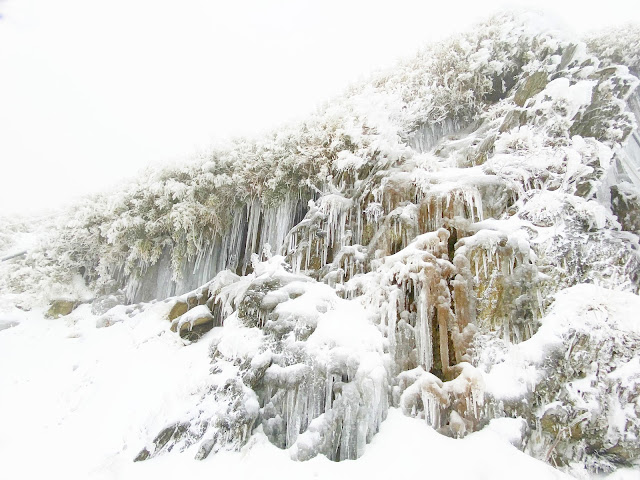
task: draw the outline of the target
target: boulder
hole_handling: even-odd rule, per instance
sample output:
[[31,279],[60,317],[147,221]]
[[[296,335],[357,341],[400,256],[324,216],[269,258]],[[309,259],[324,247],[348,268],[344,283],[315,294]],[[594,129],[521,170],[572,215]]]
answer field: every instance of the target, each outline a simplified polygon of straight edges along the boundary
[[53,319],[70,314],[74,309],[77,305],[77,303],[73,301],[67,300],[54,300],[51,305],[45,316],[48,318],[53,318]]
[[213,328],[214,324],[214,317],[206,305],[200,305],[190,310],[172,321],[171,330],[179,333],[180,337],[193,341],[198,340],[200,337]]
[[120,323],[124,321],[124,318],[115,312],[109,312],[99,317],[96,321],[96,328],[106,328],[116,324],[116,323]]

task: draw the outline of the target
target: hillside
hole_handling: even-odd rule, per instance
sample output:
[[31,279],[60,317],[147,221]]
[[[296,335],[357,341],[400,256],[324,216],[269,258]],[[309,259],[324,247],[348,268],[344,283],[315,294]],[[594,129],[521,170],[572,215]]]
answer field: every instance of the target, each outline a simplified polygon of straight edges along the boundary
[[[203,158],[176,168],[150,169],[137,180],[90,198],[59,217],[57,225],[6,224],[0,243],[0,357],[3,365],[19,365],[0,372],[0,391],[12,392],[0,401],[0,417],[13,436],[0,442],[0,451],[13,452],[6,465],[20,473],[33,432],[63,447],[42,454],[49,464],[86,477],[165,475],[182,470],[204,477],[213,468],[239,468],[251,475],[270,462],[299,476],[320,475],[382,477],[382,464],[398,458],[408,476],[443,458],[433,472],[460,477],[513,478],[589,477],[600,474],[631,478],[640,466],[640,255],[640,27],[582,40],[542,27],[538,18],[503,14],[466,33],[423,49],[412,59],[352,87],[302,123],[285,126],[260,139],[234,139]],[[456,465],[451,450],[485,465],[481,471]],[[36,241],[18,256],[30,228]],[[91,436],[90,447],[72,439]],[[51,373],[39,369],[39,362],[50,362]],[[65,446],[74,446],[75,467]]]

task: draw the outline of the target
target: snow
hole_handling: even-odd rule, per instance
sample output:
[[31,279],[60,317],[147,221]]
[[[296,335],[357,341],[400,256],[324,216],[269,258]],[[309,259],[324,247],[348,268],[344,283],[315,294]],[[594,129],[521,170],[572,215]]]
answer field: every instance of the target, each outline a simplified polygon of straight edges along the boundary
[[[545,89],[537,95],[536,107],[541,109],[558,108],[558,103],[562,103],[562,115],[571,118],[575,117],[579,110],[590,103],[593,89],[597,83],[596,81],[580,81],[571,85],[569,79],[565,78],[560,78],[550,81]],[[553,105],[554,101],[556,105]]]
[[127,323],[119,323],[107,328],[95,329],[95,317],[84,305],[62,320],[45,320],[39,311],[28,312],[18,326],[0,332],[0,391],[12,393],[0,396],[0,414],[7,433],[0,441],[4,475],[25,479],[54,474],[78,478],[107,467],[117,456],[128,457],[145,441],[146,433],[173,416],[185,400],[198,393],[198,386],[209,374],[207,344],[196,345],[186,350],[179,339],[168,331],[168,322],[159,320],[154,308]]
[[[439,476],[444,475],[453,479],[475,478],[480,479],[511,479],[515,473],[522,479],[565,479],[572,478],[527,456],[494,434],[482,432],[474,434],[463,440],[455,440],[440,436],[427,426],[406,417],[392,408],[380,434],[375,438],[359,461],[334,463],[321,456],[306,462],[291,462],[285,453],[272,445],[259,433],[253,443],[238,454],[223,453],[210,460],[195,464],[187,459],[164,457],[132,468],[119,462],[112,463],[108,474],[104,477],[96,476],[87,478],[109,478],[116,473],[119,478],[174,478],[188,471],[190,479],[210,478],[212,472],[230,474],[243,478],[258,477],[268,479],[323,478],[349,479],[356,478],[384,479],[394,475],[403,478],[414,478],[424,474],[426,460],[431,474]],[[486,458],[501,458],[499,463],[488,462]]]
[[217,350],[225,357],[230,359],[239,358],[251,358],[257,356],[260,351],[263,339],[263,332],[258,328],[244,328],[242,322],[238,320],[236,315],[228,316],[225,322],[224,329],[215,329],[212,334]]
[[342,151],[338,154],[338,158],[335,165],[338,171],[349,170],[357,170],[365,164],[365,160],[359,157],[354,155],[348,151]]
[[[68,479],[139,478],[172,478],[188,470],[190,478],[209,478],[212,472],[230,472],[242,478],[258,475],[262,478],[361,477],[382,478],[388,475],[416,475],[423,470],[424,451],[437,461],[430,467],[433,474],[446,473],[453,478],[510,478],[511,472],[520,471],[524,478],[563,478],[562,474],[518,451],[499,436],[482,432],[457,441],[439,435],[422,423],[391,409],[382,429],[357,462],[334,463],[321,456],[303,463],[291,461],[286,452],[271,445],[259,431],[241,452],[220,452],[209,459],[198,461],[184,455],[165,455],[145,462],[133,463],[132,459],[150,436],[181,412],[201,392],[209,374],[209,345],[224,329],[215,329],[199,342],[186,345],[168,330],[169,324],[159,313],[166,310],[165,304],[157,304],[125,322],[98,329],[87,305],[80,307],[69,316],[56,320],[45,320],[40,311],[18,312],[22,317],[20,324],[0,333],[0,390],[11,393],[0,396],[0,420],[6,433],[0,437],[3,473],[17,480],[62,474]],[[256,344],[245,335],[237,337],[238,327],[231,318],[225,325],[224,343],[217,343],[229,356],[254,355]],[[354,332],[339,330],[338,310],[327,319],[314,342],[320,349],[335,328],[342,345],[362,348],[369,343],[365,338],[354,338]],[[487,456],[501,459],[499,463],[484,462]],[[378,335],[371,325],[373,338]]]
[[[0,397],[0,420],[11,435],[2,436],[0,446],[4,457],[3,470],[15,478],[30,478],[53,471],[64,471],[66,478],[127,478],[139,477],[170,478],[186,468],[191,478],[205,477],[212,471],[232,471],[237,475],[259,475],[264,478],[325,477],[350,478],[354,475],[383,479],[393,469],[394,475],[417,475],[423,468],[424,451],[438,461],[430,466],[430,472],[460,478],[510,478],[516,470],[522,478],[564,478],[563,474],[517,450],[522,438],[522,422],[515,419],[495,419],[487,428],[457,441],[438,434],[423,423],[390,408],[386,421],[358,461],[336,464],[321,456],[302,463],[290,461],[287,452],[275,448],[259,430],[239,453],[223,451],[201,462],[184,455],[167,455],[134,464],[131,457],[166,423],[182,413],[207,383],[209,346],[213,342],[229,359],[247,355],[257,361],[262,332],[258,329],[245,329],[232,314],[221,328],[214,329],[198,343],[186,344],[168,331],[169,323],[164,319],[168,306],[161,303],[146,307],[129,321],[98,329],[88,306],[81,306],[69,316],[56,320],[45,320],[40,312],[6,311],[4,318],[20,318],[20,324],[0,332],[0,363],[9,367],[0,369],[0,389],[11,394]],[[566,324],[598,308],[607,308],[609,327],[640,333],[640,323],[633,315],[640,307],[640,300],[632,294],[608,291],[589,285],[580,285],[557,295],[556,304],[536,335],[526,342],[512,346],[511,358],[532,363],[540,362]],[[378,342],[379,332],[359,314],[357,305],[343,300],[328,313],[309,340],[310,348],[361,351],[357,356],[367,378],[376,375],[377,361],[368,366],[365,353]],[[493,395],[508,396],[494,388],[495,384],[508,391],[511,373],[497,368],[514,360],[497,365],[479,387]],[[465,393],[464,383],[475,375],[467,366],[455,382],[448,382],[446,388],[453,394]],[[269,367],[268,372],[293,381],[304,366]],[[319,284],[309,291],[321,299],[327,287]],[[350,331],[347,317],[364,323]],[[625,367],[630,373],[637,372],[637,361]],[[452,424],[464,429],[464,422],[454,416]],[[487,462],[486,458],[500,458],[500,462]],[[277,271],[263,268],[261,272],[273,274]],[[626,376],[622,368],[613,375]],[[360,333],[370,331],[370,339]]]
[[[303,463],[293,462],[259,433],[240,453],[221,453],[209,460],[199,462],[181,455],[160,457],[143,463],[132,463],[132,458],[151,432],[172,416],[195,394],[208,375],[208,341],[186,346],[167,331],[168,322],[159,319],[152,308],[128,322],[101,329],[94,328],[95,317],[84,306],[65,319],[53,321],[45,320],[36,312],[31,312],[19,326],[0,332],[0,389],[11,394],[0,396],[0,417],[6,433],[0,440],[4,474],[17,479],[64,474],[65,478],[171,478],[187,469],[190,478],[209,478],[212,472],[232,472],[242,478],[259,475],[263,478],[308,478],[314,475],[348,478],[353,475],[367,475],[380,479],[393,463],[396,474],[416,472],[422,467],[414,459],[418,451],[430,451],[443,467],[455,463],[452,440],[441,437],[422,425],[393,411],[380,436],[370,445],[361,461],[338,465],[323,458]],[[498,439],[484,445],[484,453],[496,448],[510,459],[498,468],[480,461],[483,451],[478,449],[478,441],[471,438],[454,449],[464,449],[480,463],[487,476],[504,479],[509,468],[532,467],[531,476],[543,474],[548,478],[560,478],[560,474],[516,451]],[[476,468],[458,463],[452,478],[463,478]]]

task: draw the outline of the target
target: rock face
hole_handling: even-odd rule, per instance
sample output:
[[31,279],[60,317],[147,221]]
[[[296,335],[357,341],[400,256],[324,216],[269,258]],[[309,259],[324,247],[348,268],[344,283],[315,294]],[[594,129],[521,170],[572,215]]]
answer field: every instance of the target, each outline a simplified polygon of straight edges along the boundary
[[198,289],[174,299],[167,318],[171,324],[171,331],[178,332],[181,337],[192,341],[196,341],[215,326],[220,326],[221,322],[220,313],[213,304],[214,299],[210,294],[208,284]]
[[73,311],[77,304],[73,301],[65,300],[54,300],[46,314],[47,317],[55,319],[69,314]]
[[640,193],[631,184],[619,184],[611,187],[612,205],[613,211],[620,222],[623,229],[636,234],[640,234],[640,217],[638,213],[640,210]]
[[514,103],[520,107],[524,107],[527,100],[528,100],[539,93],[542,92],[548,83],[548,73],[544,71],[540,71],[534,73],[528,77],[526,79],[522,86],[517,90],[514,96]]
[[[184,338],[210,342],[211,375],[189,407],[152,435],[136,461],[178,451],[202,459],[222,449],[241,449],[258,427],[270,441],[300,461],[321,454],[336,461],[360,457],[393,406],[425,422],[444,435],[459,438],[506,417],[521,426],[522,438],[515,442],[532,455],[569,471],[608,472],[620,466],[638,465],[638,329],[625,305],[638,306],[638,186],[619,167],[640,162],[628,139],[634,134],[638,79],[600,48],[597,56],[581,42],[569,42],[508,16],[490,21],[477,30],[428,50],[397,70],[358,87],[302,125],[253,143],[238,142],[201,163],[147,177],[107,206],[98,201],[74,221],[85,228],[61,232],[58,248],[76,253],[59,257],[77,259],[97,288],[123,288],[129,301],[166,299],[170,329]],[[132,317],[145,308],[138,305],[126,314]]]
[[[566,466],[578,461],[594,472],[607,473],[619,466],[633,466],[640,455],[637,440],[640,430],[640,373],[637,368],[640,357],[640,323],[634,319],[631,312],[640,306],[638,295],[609,291],[587,284],[574,287],[559,294],[541,328],[531,339],[516,346],[513,356],[500,363],[485,367],[490,372],[486,377],[490,383],[502,375],[510,375],[515,371],[523,371],[522,366],[509,371],[518,358],[537,370],[537,375],[529,379],[531,386],[512,390],[507,398],[503,390],[491,393],[493,403],[501,403],[505,409],[498,414],[526,418],[530,427],[528,452],[557,466]],[[499,358],[499,347],[485,348],[484,356],[491,351]]]

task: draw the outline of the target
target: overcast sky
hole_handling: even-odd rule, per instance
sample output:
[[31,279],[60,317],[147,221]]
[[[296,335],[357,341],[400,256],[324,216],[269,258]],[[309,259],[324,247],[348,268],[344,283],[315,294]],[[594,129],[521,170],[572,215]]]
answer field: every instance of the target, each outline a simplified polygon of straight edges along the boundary
[[536,5],[567,30],[582,31],[631,21],[640,22],[640,2],[632,0],[591,1],[539,0],[535,2],[457,1],[273,0],[220,1],[190,0],[0,0],[0,214],[27,212],[59,205],[75,197],[113,185],[149,164],[185,158],[230,135],[251,135],[303,116],[353,82],[414,53],[422,44],[458,31],[504,7]]

